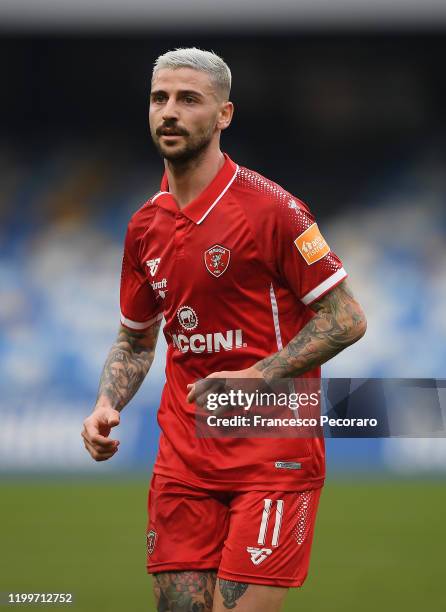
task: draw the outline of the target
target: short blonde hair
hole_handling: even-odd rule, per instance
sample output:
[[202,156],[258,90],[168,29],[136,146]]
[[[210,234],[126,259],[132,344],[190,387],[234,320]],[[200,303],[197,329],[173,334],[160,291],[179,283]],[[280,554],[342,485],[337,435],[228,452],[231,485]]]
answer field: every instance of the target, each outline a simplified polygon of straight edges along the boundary
[[232,78],[230,69],[223,59],[211,51],[206,51],[193,47],[191,48],[178,48],[159,56],[155,62],[152,75],[152,79],[159,70],[167,68],[172,69],[176,69],[186,67],[205,72],[209,74],[219,92],[225,100],[229,99]]

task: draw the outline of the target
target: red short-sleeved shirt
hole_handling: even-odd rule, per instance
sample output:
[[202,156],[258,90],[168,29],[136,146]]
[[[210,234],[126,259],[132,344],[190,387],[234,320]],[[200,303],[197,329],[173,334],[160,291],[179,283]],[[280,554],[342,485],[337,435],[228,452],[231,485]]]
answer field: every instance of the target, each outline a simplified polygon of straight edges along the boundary
[[[181,210],[169,191],[165,175],[160,190],[132,216],[126,236],[121,283],[121,322],[131,329],[142,329],[165,316],[164,333],[167,341],[166,380],[158,413],[158,421],[162,431],[154,472],[194,485],[223,490],[251,490],[255,489],[302,490],[322,486],[325,472],[324,447],[322,439],[202,439],[195,436],[194,406],[186,403],[187,385],[216,371],[244,369],[285,346],[315,314],[308,306],[342,281],[347,275],[338,257],[329,249],[307,207],[278,185],[250,170],[237,165],[225,154],[225,162],[215,178],[197,198]],[[276,461],[299,461],[301,470],[276,469]],[[317,368],[304,375],[309,378],[319,378],[321,369]]]

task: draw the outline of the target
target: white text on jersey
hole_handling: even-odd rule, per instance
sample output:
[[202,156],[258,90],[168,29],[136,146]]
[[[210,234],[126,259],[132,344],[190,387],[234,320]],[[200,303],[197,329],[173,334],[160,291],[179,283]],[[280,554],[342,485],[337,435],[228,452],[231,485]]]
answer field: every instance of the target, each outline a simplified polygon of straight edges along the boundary
[[221,332],[209,333],[204,335],[200,334],[195,334],[189,337],[183,334],[173,334],[172,338],[174,346],[183,353],[190,351],[194,353],[201,353],[206,352],[211,353],[223,350],[227,351],[235,349],[239,349],[244,347],[242,329],[236,330],[229,330],[225,332]]

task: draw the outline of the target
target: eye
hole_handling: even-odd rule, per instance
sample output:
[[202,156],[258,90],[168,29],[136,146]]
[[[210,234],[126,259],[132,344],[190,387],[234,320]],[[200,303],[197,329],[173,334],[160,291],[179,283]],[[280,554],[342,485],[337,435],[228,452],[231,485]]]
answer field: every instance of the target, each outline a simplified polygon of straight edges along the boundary
[[160,103],[164,101],[165,101],[166,97],[164,94],[160,93],[157,93],[152,95],[152,102],[155,103]]
[[184,100],[186,104],[191,104],[195,103],[195,98],[194,98],[191,96],[186,96],[185,95]]

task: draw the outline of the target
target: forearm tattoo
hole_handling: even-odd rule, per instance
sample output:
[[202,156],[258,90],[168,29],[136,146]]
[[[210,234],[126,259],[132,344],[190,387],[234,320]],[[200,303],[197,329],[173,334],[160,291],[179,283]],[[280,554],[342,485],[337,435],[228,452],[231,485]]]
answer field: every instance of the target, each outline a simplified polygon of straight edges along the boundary
[[103,369],[99,385],[98,398],[105,395],[111,402],[114,409],[120,410],[127,404],[137,391],[144,379],[153,361],[157,337],[161,323],[158,322],[143,332],[134,331],[121,327],[116,341],[110,351]]
[[219,579],[219,586],[220,592],[222,596],[224,605],[226,609],[231,609],[235,608],[237,604],[237,600],[245,593],[249,585],[245,583]]
[[365,332],[366,324],[364,313],[344,281],[320,300],[310,307],[317,313],[290,342],[281,351],[258,362],[255,367],[262,372],[267,381],[288,377],[295,377],[329,360],[345,348],[360,339]]
[[154,590],[157,607],[157,612],[212,612],[213,600],[216,581],[216,572],[208,571],[185,571],[183,572],[166,572],[154,574]]

